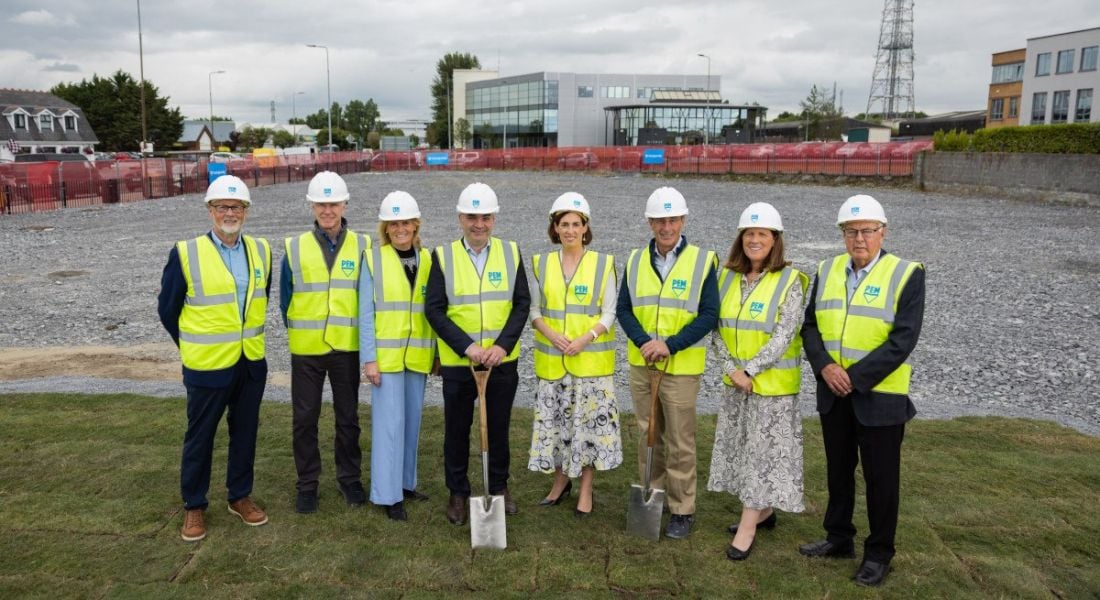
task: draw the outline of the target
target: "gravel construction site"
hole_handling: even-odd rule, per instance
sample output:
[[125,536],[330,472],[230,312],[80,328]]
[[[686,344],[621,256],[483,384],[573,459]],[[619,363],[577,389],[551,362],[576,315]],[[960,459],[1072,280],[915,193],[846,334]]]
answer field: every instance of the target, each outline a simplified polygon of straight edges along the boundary
[[[884,248],[902,257],[923,262],[928,272],[924,329],[914,355],[912,397],[922,418],[993,415],[1052,420],[1092,435],[1100,435],[1100,208],[924,193],[902,187],[865,188],[857,179],[835,186],[727,182],[719,180],[512,172],[357,173],[346,177],[352,196],[347,213],[350,227],[375,238],[379,202],[390,190],[406,190],[418,200],[423,214],[421,237],[427,247],[459,237],[455,206],[461,188],[477,179],[494,187],[502,204],[494,235],[519,241],[530,278],[530,256],[553,248],[546,234],[548,208],[558,195],[568,190],[583,193],[592,205],[593,249],[614,254],[619,275],[629,251],[648,242],[650,233],[643,211],[646,197],[660,185],[673,185],[686,196],[690,211],[684,231],[690,242],[727,256],[741,210],[754,200],[773,203],[783,216],[788,257],[796,267],[812,274],[818,261],[845,251],[835,222],[838,207],[850,194],[870,193],[883,203],[890,222]],[[156,310],[161,273],[173,243],[209,231],[210,221],[200,195],[0,217],[0,392],[132,393],[184,398],[177,350],[160,325]],[[266,330],[270,374],[265,400],[289,402],[290,382],[286,333],[278,308],[278,268],[283,256],[283,239],[313,227],[304,182],[254,188],[245,233],[270,240],[276,267]],[[698,404],[699,413],[715,413],[723,399],[720,371],[724,349],[715,337]],[[522,341],[518,406],[530,406],[536,389],[529,330]],[[630,410],[623,335],[616,379],[620,408]],[[803,414],[814,415],[813,378],[804,362]],[[442,403],[440,379],[430,378],[426,403]],[[361,402],[370,403],[369,385],[362,386]]]

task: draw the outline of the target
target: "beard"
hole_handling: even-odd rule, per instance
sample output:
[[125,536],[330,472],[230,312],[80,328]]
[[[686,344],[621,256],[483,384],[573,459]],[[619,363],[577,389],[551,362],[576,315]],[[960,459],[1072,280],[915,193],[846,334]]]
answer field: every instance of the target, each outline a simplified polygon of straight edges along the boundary
[[243,224],[239,222],[232,224],[224,223],[224,222],[217,225],[218,231],[225,235],[236,235],[240,233]]

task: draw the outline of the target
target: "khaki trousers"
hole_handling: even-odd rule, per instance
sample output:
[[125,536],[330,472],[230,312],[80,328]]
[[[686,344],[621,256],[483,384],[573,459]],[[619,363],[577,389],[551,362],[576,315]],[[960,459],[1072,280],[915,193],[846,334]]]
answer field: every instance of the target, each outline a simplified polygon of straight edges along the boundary
[[[674,375],[664,374],[658,392],[658,412],[652,420],[657,432],[653,455],[651,486],[665,490],[670,512],[679,515],[694,515],[697,479],[696,470],[696,402],[700,384],[700,375]],[[638,449],[639,480],[644,482],[648,430],[651,420],[651,388],[648,368],[631,365],[630,370],[630,386],[634,409],[641,436]]]

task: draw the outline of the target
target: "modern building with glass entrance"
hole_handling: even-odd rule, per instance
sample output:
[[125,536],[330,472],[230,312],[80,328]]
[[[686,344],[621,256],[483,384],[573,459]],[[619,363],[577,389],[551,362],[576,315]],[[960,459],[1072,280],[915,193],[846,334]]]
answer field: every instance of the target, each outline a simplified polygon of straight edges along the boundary
[[718,91],[705,92],[665,90],[654,92],[649,102],[620,106],[608,106],[605,110],[612,134],[611,145],[666,145],[712,143],[752,143],[757,141],[766,116],[766,107],[755,105],[733,105],[723,102]]
[[[708,89],[719,90],[721,81],[719,76],[691,75],[584,74],[553,72],[538,72],[529,74],[472,81],[455,88],[455,106],[463,100],[465,111],[455,116],[455,132],[459,117],[464,117],[469,125],[470,140],[463,146],[474,148],[507,147],[596,146],[613,145],[617,139],[608,108],[633,105],[652,100],[658,92],[669,91],[702,93]],[[455,135],[456,146],[461,146],[460,136]]]

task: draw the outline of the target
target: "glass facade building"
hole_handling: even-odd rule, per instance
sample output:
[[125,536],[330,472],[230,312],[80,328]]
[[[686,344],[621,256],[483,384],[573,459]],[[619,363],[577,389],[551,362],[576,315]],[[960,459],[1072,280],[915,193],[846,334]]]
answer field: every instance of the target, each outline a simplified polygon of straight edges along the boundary
[[509,78],[502,84],[500,79],[471,83],[467,85],[466,118],[470,125],[475,147],[487,147],[495,140],[508,147],[555,146],[558,132],[558,81],[545,79],[539,74]]

